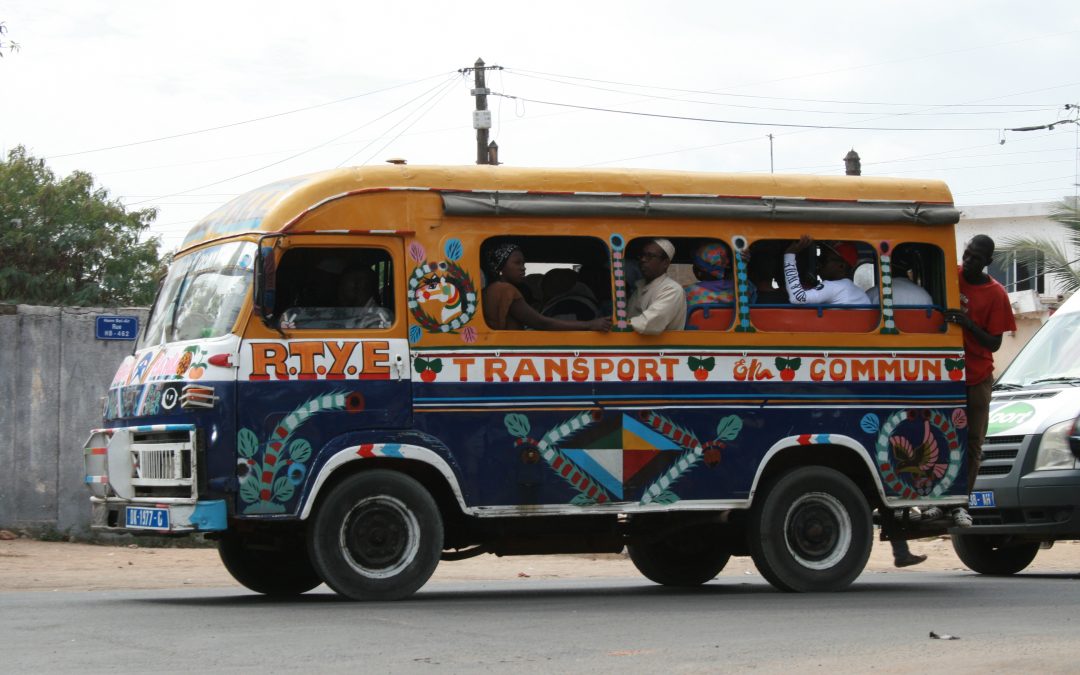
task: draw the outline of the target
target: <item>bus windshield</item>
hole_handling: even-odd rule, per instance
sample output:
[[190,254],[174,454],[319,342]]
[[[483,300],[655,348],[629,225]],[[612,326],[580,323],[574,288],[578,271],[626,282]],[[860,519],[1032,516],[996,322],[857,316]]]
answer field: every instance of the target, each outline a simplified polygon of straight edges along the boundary
[[1054,316],[1030,341],[998,380],[998,385],[1012,385],[1016,386],[1066,384],[1080,382],[1080,311]]
[[254,242],[234,242],[204,249],[178,259],[171,265],[154,305],[147,327],[139,343],[139,348],[176,341],[216,337],[226,334],[233,326],[252,283],[252,265],[256,249]]

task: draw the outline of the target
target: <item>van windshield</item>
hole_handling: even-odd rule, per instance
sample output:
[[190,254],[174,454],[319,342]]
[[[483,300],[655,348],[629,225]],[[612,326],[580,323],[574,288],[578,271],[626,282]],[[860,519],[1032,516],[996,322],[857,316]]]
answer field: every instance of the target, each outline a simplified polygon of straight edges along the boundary
[[1067,383],[1080,384],[1080,312],[1055,315],[1042,327],[1017,356],[999,379],[997,384],[1006,386],[1049,385]]
[[171,266],[156,300],[146,329],[139,343],[139,348],[176,341],[216,337],[226,334],[233,326],[252,283],[252,265],[257,246],[252,242],[234,242],[204,249],[177,259]]

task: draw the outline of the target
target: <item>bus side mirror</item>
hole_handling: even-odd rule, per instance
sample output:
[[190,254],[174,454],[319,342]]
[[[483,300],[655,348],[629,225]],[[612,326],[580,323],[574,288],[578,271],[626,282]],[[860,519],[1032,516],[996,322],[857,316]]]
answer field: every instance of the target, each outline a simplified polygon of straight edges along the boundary
[[259,251],[254,268],[254,286],[253,295],[255,312],[267,323],[272,319],[276,305],[276,264],[274,246],[260,244]]

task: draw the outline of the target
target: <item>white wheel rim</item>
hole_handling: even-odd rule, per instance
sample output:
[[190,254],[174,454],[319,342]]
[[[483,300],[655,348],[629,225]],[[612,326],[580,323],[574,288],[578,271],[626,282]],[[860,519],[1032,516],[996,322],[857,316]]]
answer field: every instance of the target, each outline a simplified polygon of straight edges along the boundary
[[338,545],[346,562],[358,573],[368,578],[383,579],[398,575],[415,560],[420,544],[420,527],[416,515],[401,501],[388,495],[379,495],[366,498],[354,505],[342,520],[338,535]]
[[850,517],[840,500],[831,494],[820,492],[810,492],[802,495],[791,504],[785,516],[783,534],[787,550],[795,561],[802,566],[814,570],[828,570],[838,564],[848,552],[851,546],[853,530]]

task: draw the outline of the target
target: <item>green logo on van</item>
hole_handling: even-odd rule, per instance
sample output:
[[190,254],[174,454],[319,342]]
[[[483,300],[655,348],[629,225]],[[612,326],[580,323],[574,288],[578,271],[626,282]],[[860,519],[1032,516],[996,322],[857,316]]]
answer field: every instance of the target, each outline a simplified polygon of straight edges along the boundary
[[1013,428],[1029,420],[1035,414],[1035,408],[1028,403],[1012,403],[996,410],[990,414],[987,435],[994,435]]

